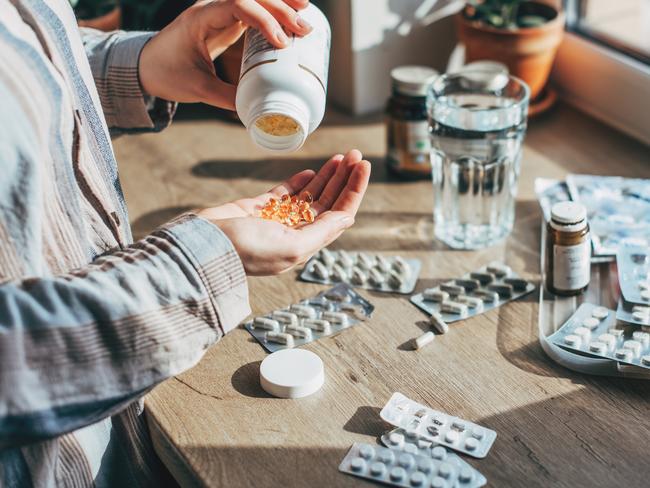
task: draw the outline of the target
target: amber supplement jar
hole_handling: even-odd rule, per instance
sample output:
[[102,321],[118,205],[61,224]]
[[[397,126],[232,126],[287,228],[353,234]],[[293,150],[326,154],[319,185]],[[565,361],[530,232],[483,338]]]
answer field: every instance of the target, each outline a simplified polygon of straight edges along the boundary
[[438,75],[436,71],[430,68],[422,66],[402,66],[391,70],[392,90],[392,95],[388,102],[387,111],[387,164],[390,172],[404,176],[429,177],[431,173],[430,156],[430,140],[427,116],[426,95],[428,87]]
[[560,202],[553,205],[551,212],[551,219],[547,225],[545,253],[545,263],[546,287],[549,292],[562,296],[573,296],[578,295],[585,291],[589,284],[591,267],[591,242],[586,209],[582,204],[574,202]]

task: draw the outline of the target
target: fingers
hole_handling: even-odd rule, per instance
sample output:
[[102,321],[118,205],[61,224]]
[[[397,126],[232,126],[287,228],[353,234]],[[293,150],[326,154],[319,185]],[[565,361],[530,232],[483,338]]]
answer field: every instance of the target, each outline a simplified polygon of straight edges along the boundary
[[371,171],[371,164],[364,160],[354,166],[347,183],[345,187],[333,205],[332,210],[349,212],[352,216],[356,214],[366,192]]
[[315,205],[315,210],[318,212],[329,210],[338,198],[341,192],[346,185],[352,171],[356,164],[360,162],[362,158],[361,153],[357,150],[353,150],[348,152],[343,160],[338,166],[334,175],[330,178],[318,199],[317,205]]
[[233,4],[233,16],[247,25],[260,31],[269,42],[278,48],[285,48],[289,43],[289,39],[276,18],[265,8],[254,0],[236,0]]
[[236,85],[229,84],[218,78],[215,74],[208,72],[202,72],[199,76],[206,77],[201,84],[201,99],[199,101],[217,107],[233,111],[235,110]]
[[313,253],[321,248],[326,246],[335,240],[348,228],[354,224],[354,219],[348,212],[338,211],[329,211],[324,213],[312,224],[296,229],[296,237],[295,244],[301,250],[300,255],[305,256]]
[[[303,36],[311,32],[312,28],[310,24],[300,16],[298,12],[284,1],[280,0],[258,0],[258,2],[271,13],[276,20],[290,31],[300,36]],[[297,4],[301,2],[293,2]]]
[[304,170],[292,176],[284,182],[271,189],[267,194],[272,196],[279,197],[285,194],[293,195],[303,190],[314,178],[315,172],[312,170]]
[[336,171],[338,167],[345,157],[340,154],[334,156],[323,165],[315,177],[304,189],[305,191],[309,191],[316,202],[319,198],[323,190]]

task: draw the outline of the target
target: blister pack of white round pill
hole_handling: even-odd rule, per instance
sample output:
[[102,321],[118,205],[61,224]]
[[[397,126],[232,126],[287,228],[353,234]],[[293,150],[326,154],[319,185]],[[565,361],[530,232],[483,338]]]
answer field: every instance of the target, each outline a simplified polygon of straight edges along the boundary
[[583,303],[567,321],[554,333],[548,337],[549,341],[565,349],[609,359],[630,365],[646,368],[650,368],[650,329],[631,325],[617,325],[614,311],[601,306],[588,303]]
[[391,398],[381,411],[380,416],[383,420],[406,431],[415,433],[418,437],[450,448],[477,458],[485,458],[496,438],[495,431],[470,422],[427,407],[416,402],[399,393],[394,393]]
[[456,465],[430,457],[396,451],[386,447],[362,443],[355,443],[348,452],[339,466],[339,471],[375,482],[398,487],[410,487],[452,488],[456,487],[471,488],[483,486],[476,481],[475,470],[460,468]]
[[650,326],[650,304],[646,305],[634,304],[627,302],[621,298],[618,303],[616,314],[617,320],[641,326]]
[[617,263],[619,282],[620,287],[623,298],[630,306],[635,305],[641,305],[650,306],[650,248],[645,246],[627,245],[622,245],[619,249],[617,255]]
[[467,473],[472,470],[473,475],[467,476],[476,482],[475,486],[482,486],[487,483],[487,479],[481,473],[459,456],[446,448],[431,441],[420,437],[415,432],[408,432],[401,428],[397,428],[382,435],[380,439],[382,443],[388,448],[413,454],[428,457],[457,466],[458,470]]
[[361,322],[372,315],[374,306],[347,284],[342,283],[313,297],[258,317],[244,324],[244,328],[269,352],[298,347],[325,337],[334,335]]
[[406,259],[400,256],[386,256],[365,252],[349,252],[344,250],[332,251],[325,248],[320,251],[309,260],[301,272],[300,277],[303,281],[325,284],[346,283],[356,287],[383,292],[408,294],[414,290],[421,268],[421,262],[416,259]]
[[457,279],[451,280],[412,296],[410,300],[415,305],[431,315],[437,313],[444,322],[452,322],[468,318],[488,311],[531,292],[536,288],[533,284],[515,274],[510,267],[502,263],[494,262],[475,271],[468,273]]

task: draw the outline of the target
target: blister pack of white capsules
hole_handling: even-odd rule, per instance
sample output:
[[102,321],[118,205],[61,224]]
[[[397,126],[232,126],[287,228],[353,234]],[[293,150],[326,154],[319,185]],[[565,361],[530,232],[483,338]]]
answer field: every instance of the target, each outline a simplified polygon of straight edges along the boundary
[[437,312],[445,322],[452,322],[478,315],[500,306],[507,302],[514,300],[533,291],[536,286],[515,274],[510,267],[502,263],[493,262],[475,271],[466,274],[460,278],[443,283],[433,288],[427,289],[422,292],[411,297],[411,302],[426,312],[432,315]]
[[569,319],[553,334],[548,339],[555,344],[568,350],[599,357],[610,359],[622,363],[650,369],[650,329],[629,325],[617,327],[615,313],[607,308],[584,302]]
[[374,306],[347,284],[342,283],[311,298],[255,318],[243,325],[262,346],[270,352],[301,346],[324,337],[332,336],[363,321],[371,316]]
[[629,303],[622,299],[620,299],[616,313],[617,320],[641,326],[650,326],[650,304],[646,305],[641,305]]
[[388,257],[377,254],[362,252],[349,252],[344,250],[332,251],[324,248],[311,258],[304,267],[299,278],[305,281],[326,284],[341,282],[366,289],[383,292],[409,294],[414,290],[421,268],[421,262],[416,259],[406,259],[400,256],[392,256]]
[[403,452],[399,452],[383,446],[360,443],[355,443],[348,452],[339,466],[339,471],[371,481],[399,487],[463,488],[478,487],[483,485],[476,483],[475,470],[460,468],[453,464],[427,456],[416,455]]
[[459,456],[442,446],[425,439],[421,438],[413,432],[408,432],[401,428],[397,428],[381,436],[381,442],[387,447],[398,451],[402,451],[410,454],[423,456],[432,458],[436,460],[449,463],[457,467],[459,471],[468,472],[467,470],[474,471],[471,477],[475,482],[474,486],[480,487],[487,483],[487,479],[477,470]]
[[442,445],[477,458],[485,458],[496,438],[496,432],[492,430],[419,404],[400,393],[395,393],[380,412],[380,417],[385,421],[408,432],[413,432],[420,438]]
[[617,254],[617,264],[619,280],[622,295],[626,302],[633,304],[650,306],[650,248],[646,246],[640,246],[624,245],[619,247]]

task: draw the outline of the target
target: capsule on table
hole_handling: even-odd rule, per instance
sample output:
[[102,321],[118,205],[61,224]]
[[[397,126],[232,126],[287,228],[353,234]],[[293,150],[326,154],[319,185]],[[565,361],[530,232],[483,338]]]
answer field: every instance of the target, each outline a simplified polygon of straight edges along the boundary
[[289,325],[285,327],[285,332],[295,337],[301,338],[310,341],[312,338],[312,331],[310,328],[303,326],[291,326]]
[[423,296],[423,300],[427,301],[436,302],[442,302],[449,299],[450,295],[446,292],[435,288],[431,288],[423,291],[422,296]]
[[464,294],[465,290],[462,286],[456,285],[452,283],[444,283],[440,285],[439,284],[439,289],[448,293],[451,295],[455,295]]
[[280,326],[278,321],[265,317],[256,317],[253,321],[252,325],[254,329],[259,329],[273,331],[278,331]]
[[305,319],[302,323],[304,327],[305,327],[327,335],[331,333],[331,326],[329,321],[322,319]]
[[526,290],[528,286],[528,281],[522,278],[506,278],[502,281],[507,284],[511,285],[515,290],[520,291]]
[[486,285],[494,281],[495,277],[493,274],[485,272],[474,272],[470,273],[470,278],[471,278],[478,281],[481,285]]
[[274,332],[266,332],[265,337],[266,341],[280,344],[284,345],[288,348],[293,348],[295,344],[294,339],[292,335],[286,333]]
[[433,312],[429,320],[431,325],[438,333],[443,334],[447,333],[449,329],[448,325],[440,314],[436,312]]
[[495,292],[500,296],[508,298],[512,296],[514,290],[512,286],[504,283],[505,284],[492,284],[488,285],[488,290]]
[[441,311],[448,313],[464,316],[468,314],[468,309],[467,305],[453,301],[444,301],[441,305]]
[[277,321],[284,324],[293,325],[298,325],[298,318],[296,314],[290,312],[284,311],[276,311],[272,313],[272,318]]
[[484,302],[489,303],[497,303],[499,300],[499,294],[494,291],[484,290],[475,290],[474,295],[482,299]]
[[415,339],[414,341],[414,345],[415,349],[420,349],[426,345],[430,343],[435,339],[435,335],[432,332],[428,331]]
[[331,323],[346,326],[349,324],[349,318],[346,313],[331,311],[324,311],[321,316],[322,319],[330,322]]
[[304,318],[316,318],[316,311],[310,306],[302,304],[295,304],[290,307],[290,311],[294,313],[299,317]]
[[480,284],[481,283],[477,280],[471,279],[456,279],[455,284],[460,286],[464,288],[465,291],[470,292],[471,292],[479,288]]

